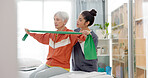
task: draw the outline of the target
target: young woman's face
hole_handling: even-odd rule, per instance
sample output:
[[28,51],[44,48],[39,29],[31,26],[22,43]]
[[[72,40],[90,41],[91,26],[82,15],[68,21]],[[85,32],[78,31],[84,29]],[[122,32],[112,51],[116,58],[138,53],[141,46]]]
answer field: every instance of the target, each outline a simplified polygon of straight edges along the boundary
[[54,16],[54,20],[55,28],[58,29],[58,30],[64,26],[65,26],[65,22],[60,18],[58,16]]
[[77,27],[79,28],[83,28],[87,27],[84,17],[80,14],[77,21]]

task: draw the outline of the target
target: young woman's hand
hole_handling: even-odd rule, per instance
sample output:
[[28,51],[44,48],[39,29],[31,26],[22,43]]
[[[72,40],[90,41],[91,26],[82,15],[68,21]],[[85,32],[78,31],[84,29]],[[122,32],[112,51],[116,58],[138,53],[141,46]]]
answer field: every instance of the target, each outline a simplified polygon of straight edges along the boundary
[[89,33],[91,32],[87,30],[83,30],[81,31],[80,31],[83,35],[87,37],[87,35],[91,34]]
[[30,29],[25,28],[25,32],[28,34],[31,32],[27,31]]
[[[90,31],[86,30],[81,30],[83,31],[79,31],[86,37],[88,37],[86,36],[90,34]],[[84,42],[78,39],[78,40],[79,43]]]

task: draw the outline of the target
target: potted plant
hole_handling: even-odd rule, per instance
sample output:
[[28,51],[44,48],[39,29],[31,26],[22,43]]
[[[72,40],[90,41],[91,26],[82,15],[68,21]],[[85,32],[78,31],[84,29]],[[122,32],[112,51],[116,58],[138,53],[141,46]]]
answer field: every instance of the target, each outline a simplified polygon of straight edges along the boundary
[[101,24],[94,24],[94,26],[98,26],[99,28],[100,30],[101,28],[102,33],[104,36],[104,38],[108,38],[109,32],[108,34],[108,29],[109,23],[107,22],[106,21],[103,27]]

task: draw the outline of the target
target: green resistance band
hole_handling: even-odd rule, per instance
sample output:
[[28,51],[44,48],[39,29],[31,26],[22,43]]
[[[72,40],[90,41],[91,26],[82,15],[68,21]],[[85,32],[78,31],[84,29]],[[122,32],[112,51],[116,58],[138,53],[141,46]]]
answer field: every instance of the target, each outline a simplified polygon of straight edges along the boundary
[[27,32],[22,39],[22,41],[25,41],[28,36]]
[[97,55],[94,42],[92,37],[89,33],[89,36],[88,34],[84,44],[84,55],[86,60],[90,60],[97,59]]
[[[77,32],[73,32],[61,31],[47,31],[35,30],[28,30],[29,32],[33,32],[46,33],[50,33],[63,34],[81,34],[83,33]],[[27,32],[22,39],[22,41],[25,41],[28,36]]]
[[[97,55],[94,42],[92,36],[89,34],[86,39],[84,45],[84,55],[86,60],[90,60],[97,59]],[[27,30],[30,32],[35,32],[46,33],[50,33],[63,34],[81,34],[83,33],[77,32],[73,32],[59,31],[46,31],[32,30]],[[28,34],[25,34],[23,38],[22,39],[24,42],[26,38],[27,38]]]

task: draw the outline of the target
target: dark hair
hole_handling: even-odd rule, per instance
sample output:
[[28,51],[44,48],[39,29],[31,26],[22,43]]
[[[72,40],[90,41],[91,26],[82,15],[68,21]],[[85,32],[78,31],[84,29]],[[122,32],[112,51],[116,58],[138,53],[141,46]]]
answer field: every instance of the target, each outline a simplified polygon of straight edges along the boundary
[[93,17],[96,16],[97,11],[93,9],[90,11],[83,11],[81,14],[84,18],[86,21],[87,23],[89,21],[90,22],[88,26],[91,26],[93,23],[95,18]]

